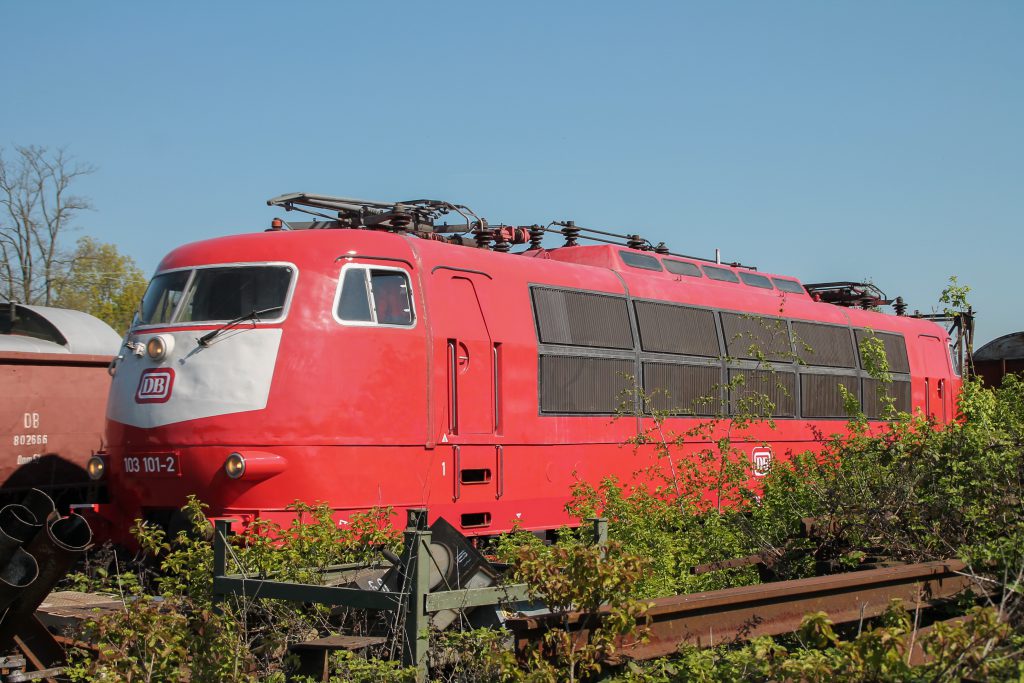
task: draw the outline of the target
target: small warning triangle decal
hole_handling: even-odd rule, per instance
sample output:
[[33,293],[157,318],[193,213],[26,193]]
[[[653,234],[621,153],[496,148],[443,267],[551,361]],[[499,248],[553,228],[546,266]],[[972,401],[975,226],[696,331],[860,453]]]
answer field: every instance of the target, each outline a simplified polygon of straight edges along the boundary
[[442,438],[441,443],[448,443],[448,441],[447,434],[444,434]]

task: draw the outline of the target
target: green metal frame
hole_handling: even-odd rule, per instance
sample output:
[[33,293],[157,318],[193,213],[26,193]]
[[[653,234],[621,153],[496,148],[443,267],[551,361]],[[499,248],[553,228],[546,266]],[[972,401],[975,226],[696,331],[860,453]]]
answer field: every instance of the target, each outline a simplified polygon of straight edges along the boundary
[[[430,592],[428,555],[432,535],[427,525],[427,508],[408,509],[401,561],[407,568],[409,592],[391,592],[280,581],[267,577],[249,577],[242,574],[226,574],[231,519],[215,519],[213,570],[213,596],[215,603],[229,596],[287,600],[404,613],[405,643],[402,654],[403,665],[417,667],[417,681],[427,681],[427,653],[429,646],[429,628],[431,615],[444,610],[496,605],[531,599],[528,587],[524,584]],[[603,519],[592,519],[595,544],[603,546],[607,543],[608,523]],[[324,576],[361,567],[366,565],[342,565],[328,568]]]

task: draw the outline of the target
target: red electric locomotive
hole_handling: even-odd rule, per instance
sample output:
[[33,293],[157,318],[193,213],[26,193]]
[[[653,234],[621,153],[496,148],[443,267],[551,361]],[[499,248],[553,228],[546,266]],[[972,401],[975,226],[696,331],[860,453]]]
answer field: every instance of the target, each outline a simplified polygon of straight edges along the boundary
[[[198,494],[214,517],[235,517],[243,528],[257,517],[286,521],[292,501],[327,501],[340,519],[375,506],[429,507],[432,518],[443,516],[469,536],[507,532],[517,521],[524,529],[551,529],[570,521],[564,508],[572,482],[616,475],[625,481],[654,460],[652,451],[621,446],[650,420],[620,413],[634,383],[672,416],[667,425],[677,432],[740,407],[745,397],[764,393],[775,426],[753,425],[736,445],[749,453],[752,477],[764,475],[773,458],[815,447],[819,436],[842,430],[846,416],[839,386],[860,397],[868,417],[881,418],[882,402],[858,355],[857,340],[871,333],[883,340],[894,379],[888,388],[898,410],[924,412],[941,422],[951,418],[959,385],[944,330],[932,322],[828,303],[831,297],[853,294],[860,303],[880,303],[845,285],[806,289],[795,279],[670,253],[631,235],[622,247],[610,233],[588,232],[602,244],[576,245],[583,230],[570,222],[525,228],[488,225],[464,207],[429,201],[385,204],[307,195],[286,195],[267,203],[315,213],[324,220],[302,225],[275,220],[273,230],[207,240],[177,248],[160,263],[117,363],[108,406],[107,449],[100,462],[114,502],[100,510],[121,531],[136,516],[170,523],[188,494]],[[561,232],[566,246],[542,249],[544,232]],[[449,211],[464,215],[465,224],[440,225],[435,220]],[[511,245],[530,241],[524,252],[509,253]],[[696,439],[687,449],[707,447]]]

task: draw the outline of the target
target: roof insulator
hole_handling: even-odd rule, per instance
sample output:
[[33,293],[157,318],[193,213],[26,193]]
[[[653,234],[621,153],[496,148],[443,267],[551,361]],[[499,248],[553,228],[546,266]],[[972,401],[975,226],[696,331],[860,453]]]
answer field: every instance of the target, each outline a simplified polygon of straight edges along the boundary
[[626,235],[627,239],[627,246],[632,249],[643,250],[646,241],[638,235],[634,234],[632,235]]
[[574,221],[564,221],[564,227],[561,228],[561,232],[565,238],[565,242],[564,246],[567,247],[577,246],[577,239],[581,229],[576,227]]
[[670,250],[664,242],[660,242],[655,247],[654,251],[659,254],[669,254]]
[[538,250],[542,248],[542,244],[544,233],[544,229],[539,225],[533,225],[529,227],[529,246],[528,250]]
[[492,230],[482,227],[475,231],[474,239],[478,248],[486,249],[488,248],[492,238]]

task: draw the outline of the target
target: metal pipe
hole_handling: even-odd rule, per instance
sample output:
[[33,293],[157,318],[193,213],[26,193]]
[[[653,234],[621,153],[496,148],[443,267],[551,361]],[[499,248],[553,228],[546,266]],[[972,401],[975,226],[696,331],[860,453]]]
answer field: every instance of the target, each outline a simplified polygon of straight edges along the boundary
[[47,596],[56,582],[65,575],[79,555],[87,548],[92,539],[92,533],[86,520],[78,514],[52,520],[44,532],[37,533],[24,550],[36,560],[39,571],[36,580],[21,590],[0,621],[0,652],[11,646],[14,637],[25,620],[32,617],[36,609]]
[[52,517],[56,515],[56,508],[54,503],[50,496],[38,489],[30,489],[20,504],[29,510],[33,516],[35,522],[40,525],[44,525],[49,523]]
[[39,573],[38,563],[33,556],[21,548],[16,548],[6,565],[0,572],[0,612],[4,611],[21,593],[24,589],[35,581]]
[[455,340],[448,340],[449,366],[449,375],[450,379],[449,384],[449,433],[453,435],[458,434],[458,408],[457,385],[458,381],[457,374],[458,370],[457,363],[457,352]]
[[30,522],[35,517],[30,511],[20,504],[9,504],[0,509],[0,567],[4,566],[13,556],[18,548],[33,538],[43,525]]
[[573,221],[556,221],[552,224],[566,227],[570,226],[581,231],[589,232],[607,236],[619,238],[623,240],[627,240],[635,236],[615,233],[598,229],[584,227],[576,225]]

